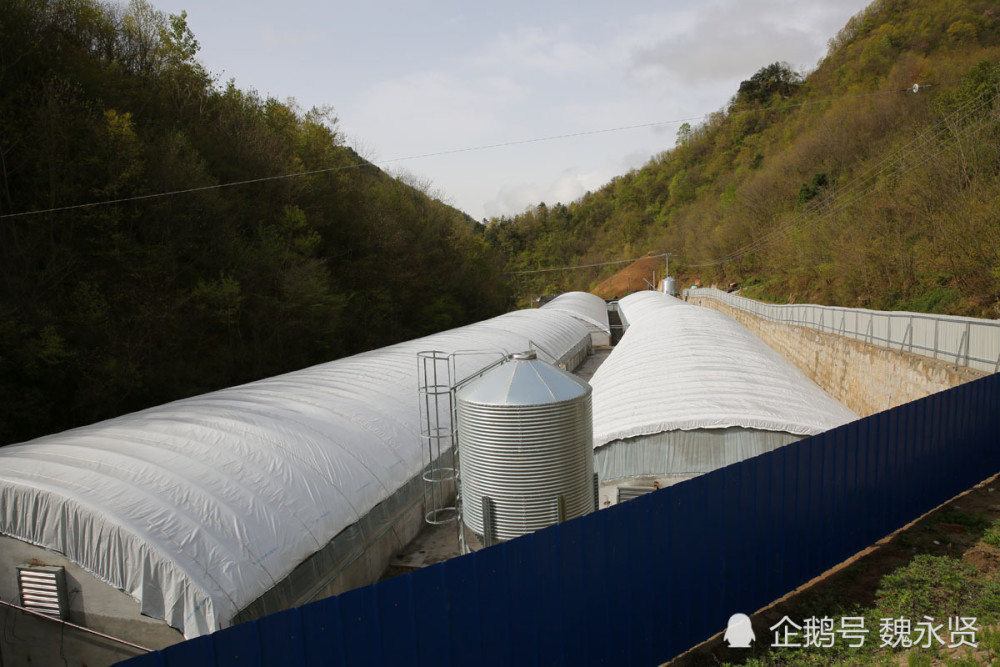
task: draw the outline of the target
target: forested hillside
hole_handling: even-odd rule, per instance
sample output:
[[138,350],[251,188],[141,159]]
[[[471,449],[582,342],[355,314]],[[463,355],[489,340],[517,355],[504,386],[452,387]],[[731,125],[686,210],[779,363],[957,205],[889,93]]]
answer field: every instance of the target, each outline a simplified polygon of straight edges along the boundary
[[[781,63],[764,64],[742,84],[728,105],[698,127],[681,126],[675,146],[576,202],[539,206],[515,217],[489,221],[487,241],[505,253],[509,271],[576,265],[671,252],[671,270],[681,277],[679,283],[740,284],[748,295],[777,300],[1000,317],[1000,7],[988,0],[877,0],[830,40],[828,56],[805,78]],[[591,287],[617,267],[522,275],[517,288],[522,295]]]
[[[390,177],[342,145],[331,110],[306,110],[213,80],[197,60],[198,44],[182,16],[165,16],[141,0],[124,5],[86,0],[0,0],[0,445],[201,392],[275,374],[498,314],[504,305],[501,264],[467,216]],[[293,172],[302,176],[270,179]]]

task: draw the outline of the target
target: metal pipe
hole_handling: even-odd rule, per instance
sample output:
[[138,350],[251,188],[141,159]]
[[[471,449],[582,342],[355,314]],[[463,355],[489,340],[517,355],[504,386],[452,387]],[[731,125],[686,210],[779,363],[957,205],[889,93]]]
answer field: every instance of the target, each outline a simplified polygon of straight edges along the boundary
[[57,618],[40,613],[34,611],[15,604],[0,600],[0,605],[15,609],[27,614],[43,619],[61,624],[120,644],[128,646],[147,653],[152,653],[154,649],[147,648],[119,638],[109,635]]

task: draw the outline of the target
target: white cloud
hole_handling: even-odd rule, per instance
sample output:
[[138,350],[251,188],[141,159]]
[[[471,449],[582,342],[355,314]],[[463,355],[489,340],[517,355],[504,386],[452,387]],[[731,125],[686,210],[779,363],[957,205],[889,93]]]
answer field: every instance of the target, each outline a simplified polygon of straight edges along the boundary
[[285,30],[277,31],[271,28],[265,28],[259,31],[258,36],[259,40],[270,50],[274,50],[285,49],[289,47],[298,47],[312,43],[316,43],[323,39],[323,33],[317,29],[293,30]]
[[747,78],[762,67],[777,61],[786,61],[796,68],[812,68],[825,51],[825,45],[857,7],[857,0],[833,0],[822,3],[802,3],[797,0],[761,0],[753,2],[725,0],[710,6],[702,7],[685,30],[636,49],[631,62],[632,73],[638,80],[647,83],[662,77],[676,85],[701,85]]
[[475,67],[485,69],[499,68],[502,72],[517,69],[529,72],[534,75],[541,74],[555,76],[571,73],[593,72],[604,67],[605,62],[592,44],[588,44],[574,38],[569,27],[564,25],[552,28],[522,27],[510,32],[500,34],[493,42],[486,45],[481,55],[471,62]]
[[[707,25],[699,26],[699,31],[660,43],[653,47],[637,52],[634,60],[635,74],[642,80],[657,80],[664,73],[672,85],[701,85],[743,77],[747,78],[760,68],[776,60],[793,61],[792,53],[798,53],[809,43],[806,37],[793,31],[774,27],[761,28],[747,32],[742,27],[730,27],[724,35],[714,31],[712,36],[719,41],[709,41],[704,33],[714,29]],[[748,39],[751,33],[761,41]]]
[[641,168],[650,161],[652,154],[646,151],[632,151],[620,159],[620,169],[625,172]]
[[498,76],[469,81],[444,72],[426,71],[380,82],[360,96],[355,106],[341,111],[341,122],[358,136],[379,137],[379,152],[389,160],[414,153],[446,151],[466,148],[490,140],[504,125],[501,121],[506,107],[517,102],[524,92],[518,83],[509,78]]
[[487,217],[510,216],[543,202],[550,206],[559,203],[567,204],[582,197],[586,192],[596,190],[610,179],[613,173],[582,172],[574,167],[562,171],[556,180],[545,186],[540,185],[537,181],[503,185],[499,188],[494,199],[485,203],[484,208]]

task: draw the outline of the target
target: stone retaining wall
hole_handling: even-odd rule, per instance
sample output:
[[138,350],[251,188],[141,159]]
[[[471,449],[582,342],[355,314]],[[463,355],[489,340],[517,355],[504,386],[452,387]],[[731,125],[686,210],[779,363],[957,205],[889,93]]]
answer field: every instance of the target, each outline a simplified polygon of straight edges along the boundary
[[954,364],[915,354],[878,346],[809,328],[768,321],[709,297],[691,297],[690,303],[715,309],[739,321],[846,406],[864,417],[989,374],[989,373],[961,367],[956,370]]

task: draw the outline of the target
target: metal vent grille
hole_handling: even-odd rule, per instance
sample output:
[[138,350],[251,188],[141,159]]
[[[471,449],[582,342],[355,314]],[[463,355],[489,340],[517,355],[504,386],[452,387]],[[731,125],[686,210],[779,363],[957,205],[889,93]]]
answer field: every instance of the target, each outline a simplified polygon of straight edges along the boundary
[[620,503],[650,493],[656,489],[652,486],[619,486],[617,489],[617,502]]
[[32,611],[63,619],[68,618],[68,602],[65,581],[64,568],[51,566],[26,566],[17,568],[21,606]]

